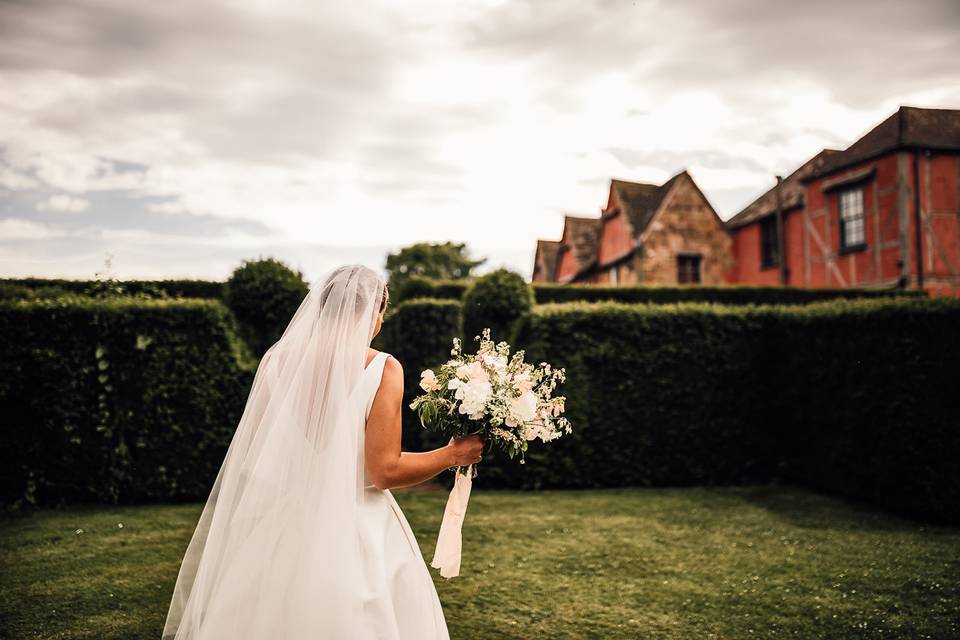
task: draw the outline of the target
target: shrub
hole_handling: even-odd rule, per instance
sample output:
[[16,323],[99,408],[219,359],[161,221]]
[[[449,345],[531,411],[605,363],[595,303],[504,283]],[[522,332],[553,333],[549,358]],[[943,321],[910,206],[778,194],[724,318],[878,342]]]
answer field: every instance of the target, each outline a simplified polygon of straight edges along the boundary
[[64,297],[59,299],[0,303],[0,414],[4,418],[0,428],[0,501],[7,504],[24,501],[45,504],[74,501],[116,502],[161,499],[199,499],[208,493],[244,405],[252,376],[244,351],[233,330],[234,321],[224,305],[213,301],[153,301]]
[[415,413],[409,409],[410,402],[423,391],[419,387],[421,371],[435,366],[449,359],[453,338],[462,335],[462,320],[461,303],[452,300],[412,299],[401,303],[388,311],[381,330],[374,342],[374,348],[388,352],[400,361],[404,369],[403,444],[406,449],[418,449],[439,444],[421,426]]
[[833,299],[886,298],[893,296],[926,297],[928,292],[921,290],[842,288],[807,288],[772,286],[735,285],[719,286],[664,286],[654,285],[620,286],[538,284],[533,286],[537,304],[579,301],[614,301],[630,303],[654,303],[705,302],[725,304],[805,304]]
[[465,349],[469,351],[474,337],[486,327],[490,327],[492,339],[498,342],[502,340],[511,341],[516,325],[529,311],[533,304],[533,295],[530,287],[519,274],[505,269],[499,269],[475,279],[463,295],[463,302]]
[[238,319],[241,334],[258,358],[280,337],[308,292],[308,286],[300,272],[292,270],[279,260],[270,258],[243,262],[233,273],[225,285],[225,301]]

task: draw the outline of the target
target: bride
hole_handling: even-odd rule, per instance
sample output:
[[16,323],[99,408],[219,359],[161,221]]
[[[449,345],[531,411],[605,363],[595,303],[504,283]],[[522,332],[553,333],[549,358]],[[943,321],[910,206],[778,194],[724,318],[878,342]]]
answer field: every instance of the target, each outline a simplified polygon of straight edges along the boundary
[[450,467],[479,462],[483,443],[477,436],[455,439],[441,449],[420,453],[401,452],[402,367],[393,357],[368,346],[381,327],[388,300],[384,278],[365,266],[349,265],[332,271],[312,287],[280,339],[262,357],[243,413],[181,565],[162,637],[180,640],[272,639],[428,640],[449,638],[438,595],[409,524],[388,489],[421,483]]

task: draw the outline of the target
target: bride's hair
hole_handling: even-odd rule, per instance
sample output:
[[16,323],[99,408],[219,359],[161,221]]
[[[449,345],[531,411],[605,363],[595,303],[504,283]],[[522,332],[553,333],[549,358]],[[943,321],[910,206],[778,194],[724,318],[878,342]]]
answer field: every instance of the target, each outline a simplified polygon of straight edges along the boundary
[[[355,277],[361,280],[371,281],[381,278],[376,272],[363,265],[352,264],[342,266],[334,270],[323,283],[320,298],[320,304],[321,310],[327,302],[331,294],[338,289],[342,290],[345,284]],[[366,291],[362,287],[357,289],[356,308],[359,312],[364,306],[366,299],[362,292]],[[385,310],[388,298],[388,293],[386,283],[384,283],[378,313]]]

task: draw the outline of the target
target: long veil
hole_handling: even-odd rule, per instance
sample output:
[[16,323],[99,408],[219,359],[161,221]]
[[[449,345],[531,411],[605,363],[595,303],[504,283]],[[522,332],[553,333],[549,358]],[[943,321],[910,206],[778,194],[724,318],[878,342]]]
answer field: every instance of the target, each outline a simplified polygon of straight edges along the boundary
[[385,286],[382,276],[362,265],[348,265],[329,272],[313,285],[280,339],[265,353],[257,369],[246,406],[181,565],[163,633],[163,639],[238,638],[363,638],[364,630],[349,627],[357,619],[370,588],[365,582],[358,531],[364,479],[362,408],[350,398],[362,371]]

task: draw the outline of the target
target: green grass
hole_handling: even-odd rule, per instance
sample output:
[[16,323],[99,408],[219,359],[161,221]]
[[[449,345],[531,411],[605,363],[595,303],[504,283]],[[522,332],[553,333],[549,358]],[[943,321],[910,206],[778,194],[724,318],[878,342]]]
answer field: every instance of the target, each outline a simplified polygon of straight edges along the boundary
[[[463,640],[522,638],[688,638],[692,639],[795,638],[960,638],[960,530],[924,526],[795,489],[775,487],[651,489],[527,493],[475,491],[464,527],[464,559],[460,578],[436,581],[452,637]],[[179,561],[199,513],[199,505],[131,507],[92,507],[42,511],[0,519],[0,638],[98,639],[159,638]],[[445,492],[397,493],[429,560],[441,516]]]

